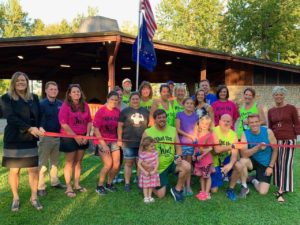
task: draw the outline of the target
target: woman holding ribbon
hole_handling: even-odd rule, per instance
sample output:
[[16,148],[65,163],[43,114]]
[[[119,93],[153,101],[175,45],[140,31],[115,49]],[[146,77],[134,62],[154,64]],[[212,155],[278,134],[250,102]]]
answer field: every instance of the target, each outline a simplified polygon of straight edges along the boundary
[[33,207],[40,211],[43,208],[38,199],[37,193],[38,185],[38,149],[37,145],[38,137],[44,136],[44,129],[40,128],[40,108],[38,96],[30,93],[29,82],[28,76],[22,72],[16,72],[12,76],[8,93],[3,95],[1,99],[3,114],[7,120],[7,124],[5,128],[3,140],[3,157],[2,166],[9,168],[8,178],[13,197],[11,209],[14,212],[18,211],[20,207],[20,203],[18,190],[20,182],[20,174],[21,168],[26,168],[28,172],[29,184],[31,191],[30,201]]
[[[99,139],[93,142],[98,145],[99,156],[103,162],[103,166],[99,174],[99,181],[97,186],[96,191],[99,195],[106,195],[106,190],[110,192],[115,192],[116,190],[112,182],[114,178],[118,172],[120,164],[120,148],[117,144],[117,133],[118,121],[120,114],[120,110],[118,107],[118,103],[119,95],[116,91],[111,91],[107,97],[107,103],[97,111],[94,120],[94,130],[95,136]],[[104,185],[105,178],[108,173],[108,178],[107,182],[105,186]]]
[[[296,144],[297,135],[300,135],[300,124],[297,109],[293,105],[285,103],[285,97],[287,93],[287,88],[280,86],[274,87],[272,92],[275,103],[275,107],[271,108],[268,112],[269,127],[274,133],[278,143],[283,146],[279,146],[278,153],[278,157],[274,167],[274,184],[278,187],[278,191],[274,193],[276,195],[278,202],[284,202],[283,194],[287,192],[293,192],[293,164],[295,148],[291,146]],[[285,145],[291,145],[289,146],[284,146]]]
[[[91,116],[89,108],[87,103],[86,103],[84,94],[79,84],[70,84],[66,94],[65,100],[59,112],[59,119],[61,126],[61,133],[69,135],[84,135],[89,136],[92,127]],[[88,139],[78,137],[74,138],[62,137],[60,143],[60,151],[65,152],[65,160],[64,175],[67,188],[65,193],[68,197],[72,198],[76,196],[74,190],[81,192],[86,192],[87,190],[83,187],[80,186],[81,164],[85,152],[84,150],[88,148]],[[71,183],[72,175],[74,171],[74,189],[72,188]]]

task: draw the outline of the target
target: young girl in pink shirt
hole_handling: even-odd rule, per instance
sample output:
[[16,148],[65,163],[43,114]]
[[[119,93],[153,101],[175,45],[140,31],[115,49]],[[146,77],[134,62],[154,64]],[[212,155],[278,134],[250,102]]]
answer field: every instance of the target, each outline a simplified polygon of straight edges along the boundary
[[[215,171],[214,170],[211,151],[214,148],[211,146],[204,146],[202,147],[197,147],[195,150],[194,156],[195,162],[194,169],[194,173],[196,176],[200,176],[201,187],[201,191],[195,196],[200,200],[203,201],[211,198],[209,193],[211,186],[211,179],[210,174]],[[213,135],[211,131],[212,125],[212,120],[209,116],[205,115],[199,119],[198,140],[198,144],[201,145],[209,145],[214,143]]]

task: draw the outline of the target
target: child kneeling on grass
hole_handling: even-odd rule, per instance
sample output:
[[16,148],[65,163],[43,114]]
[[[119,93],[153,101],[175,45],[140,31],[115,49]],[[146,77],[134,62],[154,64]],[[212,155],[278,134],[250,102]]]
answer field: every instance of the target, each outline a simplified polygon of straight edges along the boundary
[[[139,178],[139,187],[143,188],[144,197],[144,201],[145,203],[149,203],[154,202],[154,198],[152,198],[152,192],[153,188],[160,186],[160,181],[158,171],[157,171],[159,163],[158,160],[158,154],[156,150],[155,149],[155,141],[153,138],[149,137],[145,137],[142,141],[141,145],[142,149],[139,153],[138,166],[138,167],[140,171]],[[150,169],[146,170],[143,166],[142,164],[144,164],[151,165]]]
[[[210,174],[215,171],[214,170],[211,151],[214,148],[211,146],[206,146],[208,147],[202,146],[204,147],[197,147],[195,150],[194,156],[195,162],[194,169],[194,173],[196,176],[200,176],[201,188],[201,190],[196,196],[199,200],[204,201],[211,198],[210,194],[211,182],[211,178]],[[212,119],[208,116],[202,116],[199,121],[198,140],[198,144],[200,145],[213,144],[213,134],[210,132],[212,124]]]

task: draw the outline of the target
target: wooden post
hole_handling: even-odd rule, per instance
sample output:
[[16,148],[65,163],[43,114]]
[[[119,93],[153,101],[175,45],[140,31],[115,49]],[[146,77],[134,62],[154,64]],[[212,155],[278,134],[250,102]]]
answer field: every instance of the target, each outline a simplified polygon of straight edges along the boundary
[[117,55],[121,40],[121,37],[119,36],[117,36],[117,40],[116,40],[115,44],[109,44],[111,45],[107,46],[108,60],[108,92],[110,92],[115,86],[115,63]]
[[207,59],[205,58],[204,57],[201,61],[201,70],[200,77],[200,81],[206,79],[207,79]]

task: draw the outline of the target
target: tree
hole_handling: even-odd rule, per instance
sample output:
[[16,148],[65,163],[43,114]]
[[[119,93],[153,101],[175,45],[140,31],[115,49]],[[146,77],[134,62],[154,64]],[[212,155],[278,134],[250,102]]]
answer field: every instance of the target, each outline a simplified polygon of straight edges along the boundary
[[280,58],[281,61],[293,63],[299,62],[300,56],[300,48],[299,44],[300,40],[300,0],[286,0],[229,0],[222,25],[221,35],[220,48],[225,51],[247,56],[253,56],[276,61]]
[[120,29],[122,32],[136,36],[138,31],[137,25],[133,25],[130,21],[124,21],[121,25]]
[[158,27],[157,38],[161,40],[192,46],[215,49],[218,45],[220,27],[218,26],[222,20],[222,14],[223,7],[219,0],[162,0],[157,9],[157,21]]
[[1,15],[0,24],[0,36],[3,37],[12,37],[23,36],[27,36],[30,34],[31,30],[31,25],[32,25],[27,13],[23,11],[21,6],[19,0],[9,0],[5,3],[1,3],[0,6],[0,17]]

